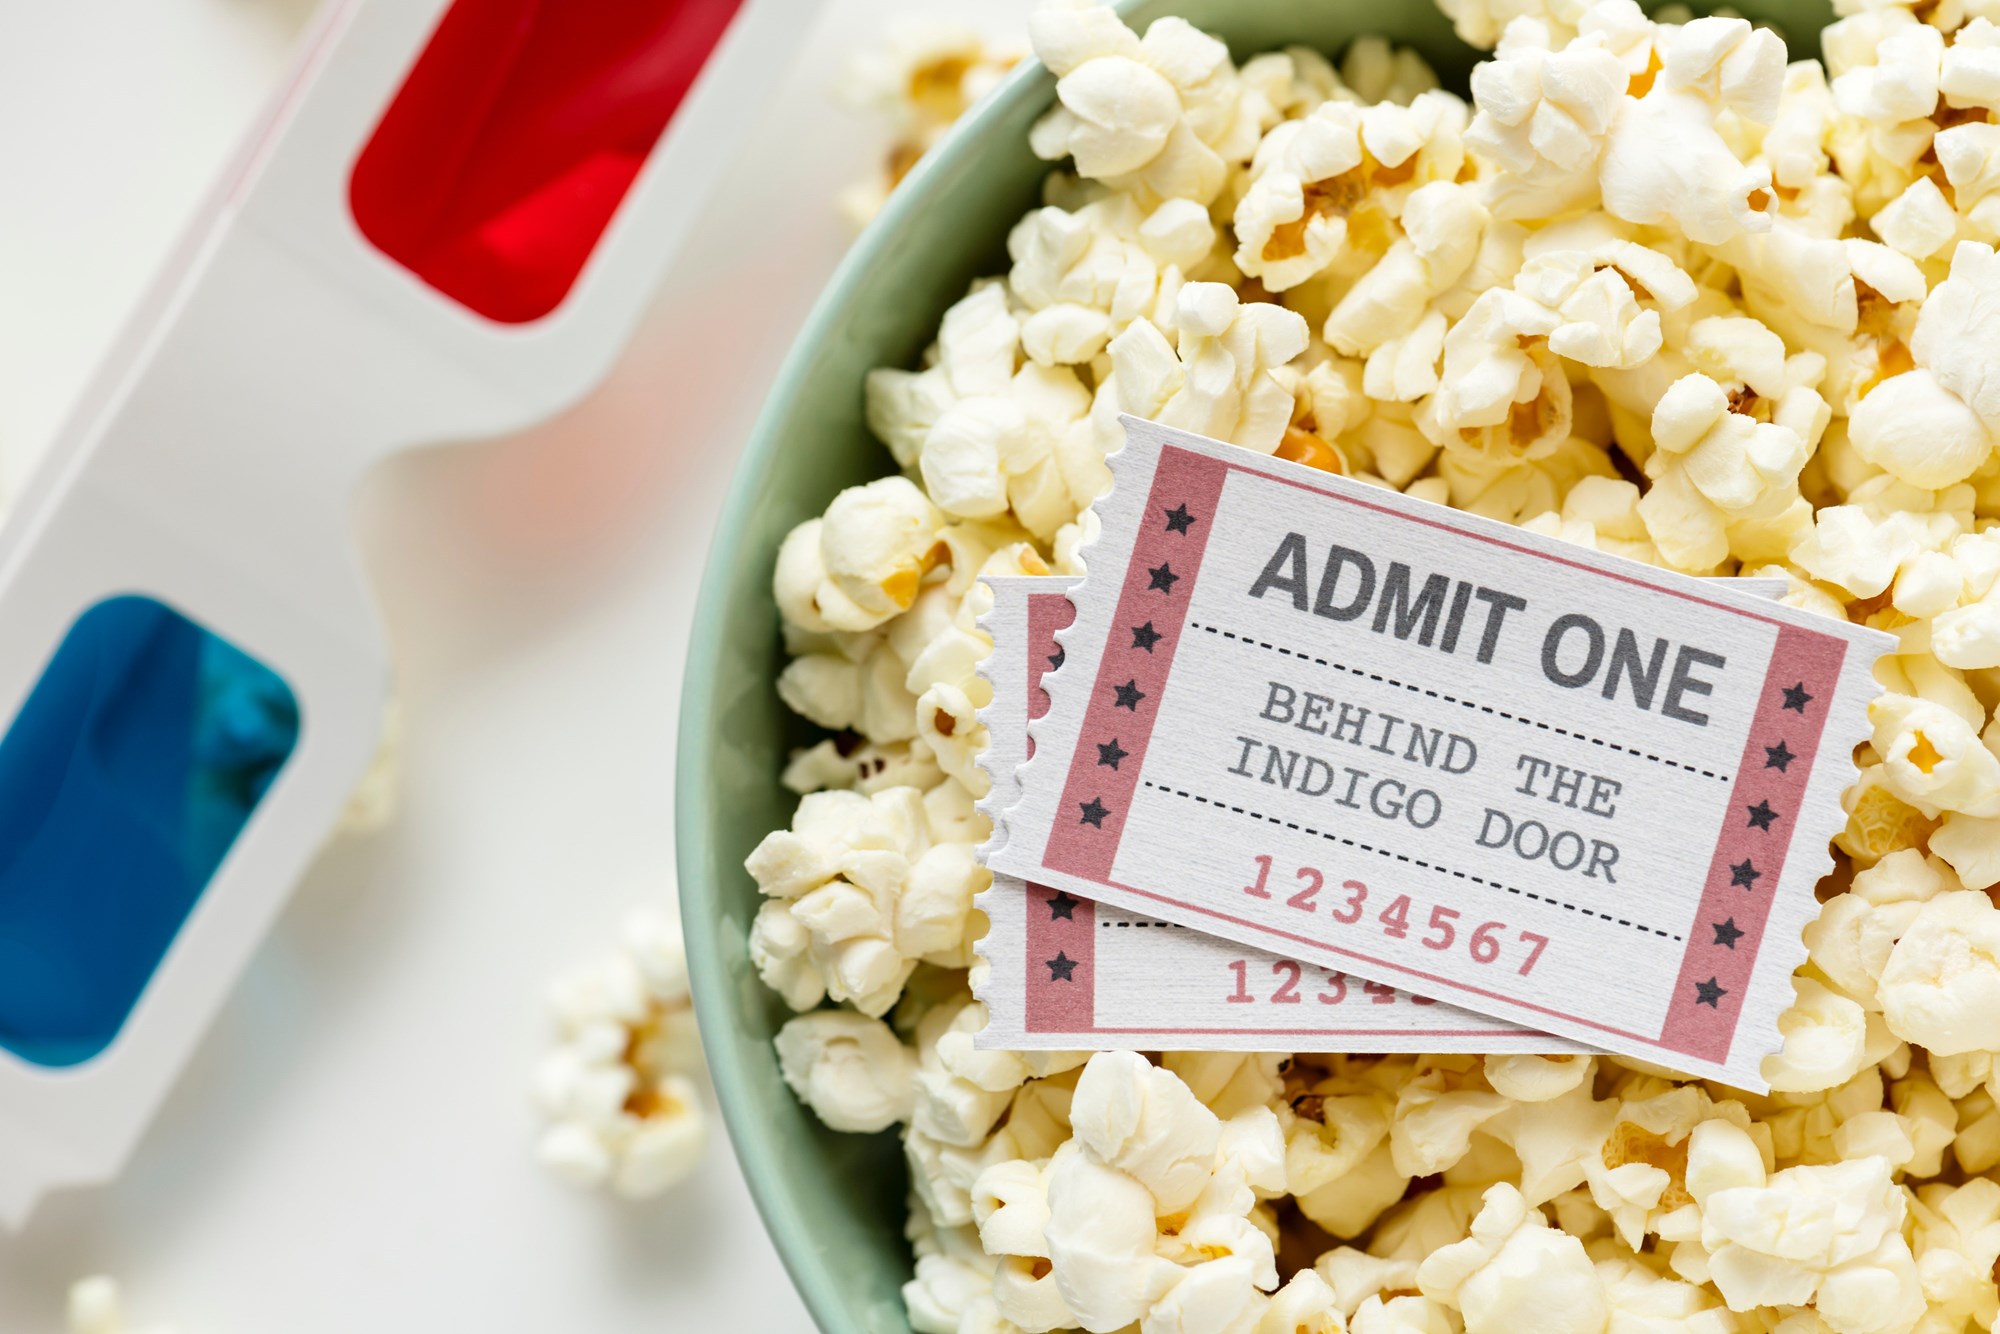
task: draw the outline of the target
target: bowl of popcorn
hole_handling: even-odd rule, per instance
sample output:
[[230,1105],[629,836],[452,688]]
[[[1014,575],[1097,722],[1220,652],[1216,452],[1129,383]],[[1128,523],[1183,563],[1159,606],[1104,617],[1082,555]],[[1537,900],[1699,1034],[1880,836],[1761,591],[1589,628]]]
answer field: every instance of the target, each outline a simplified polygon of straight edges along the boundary
[[[1951,1331],[1992,1328],[2000,1301],[2000,909],[2000,461],[2000,30],[1976,1],[1747,4],[1724,18],[1615,0],[1449,0],[1430,6],[1204,0],[1107,6],[1055,0],[1032,18],[1033,54],[914,167],[842,268],[801,336],[749,448],[707,574],[682,719],[677,837],[693,986],[724,1115],[769,1226],[814,1315],[827,1330],[1009,1331]],[[988,576],[1082,574],[1125,413],[1682,574],[1772,579],[1789,606],[1894,634],[1787,1009],[1756,1093],[1613,1055],[1011,1051],[978,1049],[985,729]]]

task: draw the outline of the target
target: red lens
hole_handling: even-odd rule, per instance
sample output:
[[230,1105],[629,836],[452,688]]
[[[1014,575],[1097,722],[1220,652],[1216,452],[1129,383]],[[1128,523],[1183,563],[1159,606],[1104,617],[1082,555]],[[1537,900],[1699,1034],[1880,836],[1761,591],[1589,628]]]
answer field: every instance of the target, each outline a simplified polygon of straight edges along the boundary
[[447,11],[359,157],[350,180],[350,206],[368,241],[430,285],[480,315],[505,323],[526,323],[552,312],[566,296],[635,177],[736,11],[742,0],[456,0]]

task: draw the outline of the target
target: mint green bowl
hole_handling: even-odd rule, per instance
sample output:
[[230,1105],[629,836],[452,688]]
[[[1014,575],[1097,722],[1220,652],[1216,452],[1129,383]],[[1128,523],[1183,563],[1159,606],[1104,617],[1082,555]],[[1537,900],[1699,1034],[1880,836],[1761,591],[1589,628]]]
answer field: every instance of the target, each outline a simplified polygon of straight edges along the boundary
[[[680,891],[697,1011],[723,1115],[763,1218],[810,1311],[828,1334],[908,1331],[899,1289],[912,1267],[904,1237],[906,1171],[894,1133],[860,1137],[827,1131],[783,1084],[770,1041],[790,1012],[758,979],[748,957],[747,937],[760,897],[741,863],[765,832],[788,825],[795,799],[777,780],[790,748],[813,740],[812,731],[782,708],[774,689],[783,660],[770,583],[777,546],[793,525],[819,514],[840,489],[890,473],[896,465],[864,426],[863,379],[874,366],[911,367],[934,335],[941,315],[976,276],[1004,273],[1006,232],[1037,200],[1047,169],[1027,148],[1029,126],[1053,102],[1053,82],[1037,63],[1027,62],[917,166],[836,272],[790,352],[742,459],[707,565],[689,654],[680,725],[676,821]],[[1228,41],[1238,58],[1293,43],[1337,53],[1356,36],[1373,33],[1420,50],[1448,85],[1461,88],[1478,54],[1461,44],[1429,0],[1128,0],[1121,7],[1137,29],[1163,14],[1178,14]],[[1735,0],[1737,9],[1794,35],[1817,31],[1831,16],[1820,0]]]

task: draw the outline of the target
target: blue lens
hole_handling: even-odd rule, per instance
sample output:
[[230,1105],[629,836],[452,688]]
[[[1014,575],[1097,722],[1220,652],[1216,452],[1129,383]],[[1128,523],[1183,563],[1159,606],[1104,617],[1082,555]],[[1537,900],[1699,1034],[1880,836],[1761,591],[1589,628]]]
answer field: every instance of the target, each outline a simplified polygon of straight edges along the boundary
[[127,595],[99,603],[77,618],[0,744],[0,1048],[47,1068],[77,1065],[100,1053],[116,1037],[188,915],[298,740],[297,699],[281,676],[157,600]]

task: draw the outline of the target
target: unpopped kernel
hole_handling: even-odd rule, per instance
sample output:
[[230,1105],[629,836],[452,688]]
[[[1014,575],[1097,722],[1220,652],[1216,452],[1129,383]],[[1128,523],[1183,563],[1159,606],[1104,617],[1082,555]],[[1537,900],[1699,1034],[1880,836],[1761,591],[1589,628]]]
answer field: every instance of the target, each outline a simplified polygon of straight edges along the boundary
[[[786,770],[802,804],[749,862],[765,900],[750,937],[759,972],[800,1013],[778,1039],[786,1079],[834,1127],[899,1127],[911,1171],[909,1319],[925,1334],[1054,1329],[1382,1334],[1533,1330],[1900,1334],[1993,1327],[2000,1233],[2000,815],[2000,258],[2000,28],[1984,3],[1843,3],[1818,61],[1791,61],[1777,35],[1728,16],[1656,22],[1627,0],[1443,0],[1460,35],[1494,51],[1460,100],[1407,53],[1364,39],[1338,60],[1293,48],[1244,61],[1176,18],[1137,33],[1090,0],[1061,0],[1035,16],[1033,46],[1059,84],[1031,144],[1053,167],[1041,206],[1012,227],[1006,272],[972,286],[919,364],[869,376],[867,414],[899,472],[843,494],[784,541],[774,587],[793,664],[779,686],[789,704],[833,733]],[[1895,634],[1803,968],[1759,1097],[1618,1058],[977,1052],[983,1013],[966,988],[981,872],[983,573],[1078,573],[1126,411],[1684,573],[1782,578],[1788,604]]]

